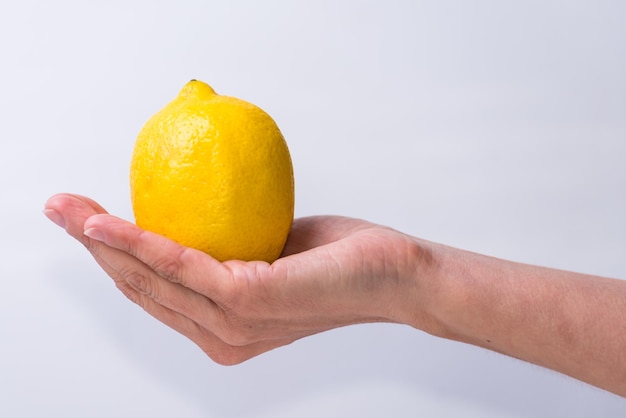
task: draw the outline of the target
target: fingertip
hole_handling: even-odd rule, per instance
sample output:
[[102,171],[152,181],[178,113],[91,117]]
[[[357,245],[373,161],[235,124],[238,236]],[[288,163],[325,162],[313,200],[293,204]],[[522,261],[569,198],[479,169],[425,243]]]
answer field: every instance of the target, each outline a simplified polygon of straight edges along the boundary
[[134,225],[118,217],[105,213],[101,213],[92,215],[86,219],[83,226],[84,234],[89,237],[103,242],[104,230],[117,230],[122,229],[130,225]]
[[89,228],[86,228],[83,233],[83,234],[91,239],[98,241],[103,241],[105,240],[104,233],[100,229],[93,227]]
[[62,214],[57,211],[57,210],[50,207],[45,207],[43,211],[43,214],[50,220],[58,226],[62,228],[65,228],[66,224],[66,222]]
[[82,195],[67,193],[57,193],[48,198],[44,205],[44,209],[53,209],[62,213],[65,209],[80,207],[86,207],[92,210],[96,213],[107,213],[103,207],[92,199]]
[[108,245],[127,251],[144,231],[133,223],[122,218],[105,213],[101,214],[94,214],[88,217],[84,222],[82,232],[84,235],[95,240],[104,242]]
[[59,207],[61,207],[69,195],[65,193],[58,193],[49,197],[44,204],[44,214],[48,210],[53,210],[59,213]]
[[106,224],[108,219],[111,218],[115,218],[114,216],[107,214],[94,214],[90,216],[85,220],[84,228],[86,229],[93,228],[100,228],[105,224]]
[[54,223],[68,232],[68,233],[76,238],[82,237],[82,225],[85,218],[95,213],[93,207],[87,204],[77,196],[65,193],[60,193],[52,196],[45,202],[43,211],[44,215]]

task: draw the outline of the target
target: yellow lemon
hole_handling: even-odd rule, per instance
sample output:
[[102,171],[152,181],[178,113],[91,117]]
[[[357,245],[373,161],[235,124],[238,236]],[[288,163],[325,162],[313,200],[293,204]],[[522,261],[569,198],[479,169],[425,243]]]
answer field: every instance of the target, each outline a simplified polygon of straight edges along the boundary
[[287,145],[281,132],[272,118],[260,108],[243,100],[218,94],[204,82],[193,80],[184,86],[176,98],[148,120],[138,135],[132,157],[130,174],[131,196],[136,223],[139,227],[165,236],[183,245],[201,250],[221,261],[233,259],[273,261],[278,258],[284,246],[293,220],[294,208],[294,184],[292,163]]

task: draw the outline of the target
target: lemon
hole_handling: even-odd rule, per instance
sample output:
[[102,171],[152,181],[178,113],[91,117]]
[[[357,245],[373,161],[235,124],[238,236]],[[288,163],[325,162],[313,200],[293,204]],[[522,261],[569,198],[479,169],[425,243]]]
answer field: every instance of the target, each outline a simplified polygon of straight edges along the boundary
[[273,261],[278,258],[284,246],[293,220],[294,210],[294,182],[292,162],[286,142],[276,123],[266,112],[251,103],[232,97],[217,94],[208,84],[193,79],[184,86],[176,98],[148,120],[138,135],[132,157],[130,172],[131,200],[136,223],[139,227],[165,236],[183,245],[201,250],[221,261],[233,259]]

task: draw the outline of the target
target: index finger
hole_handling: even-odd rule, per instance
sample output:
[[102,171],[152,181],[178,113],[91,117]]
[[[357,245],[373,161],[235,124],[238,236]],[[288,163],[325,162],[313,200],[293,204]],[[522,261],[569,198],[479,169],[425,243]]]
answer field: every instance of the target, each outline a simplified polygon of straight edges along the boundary
[[98,214],[87,219],[84,225],[84,234],[90,238],[127,253],[141,261],[157,273],[160,277],[188,288],[196,292],[212,298],[225,292],[232,279],[232,275],[227,267],[215,259],[200,251],[180,245],[166,237],[144,230],[129,222],[108,214]]

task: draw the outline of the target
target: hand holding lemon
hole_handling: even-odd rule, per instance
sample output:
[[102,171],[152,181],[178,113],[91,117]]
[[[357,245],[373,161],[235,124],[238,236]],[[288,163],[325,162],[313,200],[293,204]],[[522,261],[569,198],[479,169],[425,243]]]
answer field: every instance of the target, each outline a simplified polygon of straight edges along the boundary
[[269,116],[253,105],[215,94],[207,84],[191,81],[179,96],[148,122],[138,138],[131,170],[132,199],[139,226],[107,214],[101,206],[87,197],[65,194],[55,195],[46,202],[45,214],[88,248],[92,255],[124,294],[156,318],[193,340],[207,355],[221,364],[234,364],[309,335],[345,325],[369,322],[393,322],[406,324],[438,336],[472,344],[533,362],[625,396],[626,364],[621,360],[626,346],[626,322],[623,315],[626,298],[626,282],[511,262],[424,241],[391,229],[355,219],[331,216],[301,218],[293,221],[293,182],[290,158],[281,134]]
[[82,196],[63,194],[51,197],[46,204],[46,214],[86,247],[124,295],[160,321],[189,338],[215,361],[221,364],[235,364],[312,334],[350,324],[376,321],[399,322],[406,304],[413,293],[410,272],[414,270],[413,259],[396,263],[395,251],[410,253],[412,244],[403,234],[359,220],[332,216],[321,216],[296,219],[281,258],[270,264],[264,262],[232,260],[220,262],[201,251],[182,246],[160,235],[141,229],[132,223],[107,214],[102,207],[92,200]]

